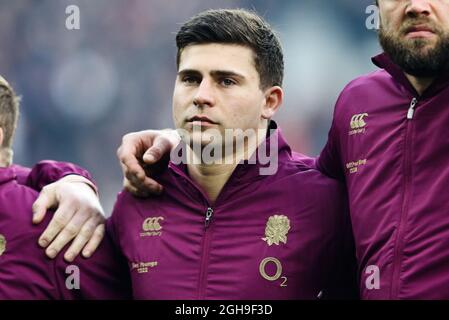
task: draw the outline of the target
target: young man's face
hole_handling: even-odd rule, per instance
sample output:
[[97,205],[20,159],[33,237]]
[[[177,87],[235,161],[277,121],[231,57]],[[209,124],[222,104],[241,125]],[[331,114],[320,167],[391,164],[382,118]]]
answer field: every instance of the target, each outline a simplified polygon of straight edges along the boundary
[[266,118],[263,114],[263,110],[266,103],[265,93],[260,87],[260,78],[255,66],[253,51],[249,48],[240,45],[220,44],[214,44],[188,45],[182,52],[173,95],[173,114],[175,125],[178,129],[183,129],[189,132],[191,142],[204,145],[217,135],[209,133],[207,129],[217,129],[224,138],[224,129],[258,129],[266,126]]
[[379,34],[381,44],[387,54],[408,73],[417,76],[433,76],[447,66],[448,62],[449,38],[449,0],[379,0],[379,4],[381,23]]

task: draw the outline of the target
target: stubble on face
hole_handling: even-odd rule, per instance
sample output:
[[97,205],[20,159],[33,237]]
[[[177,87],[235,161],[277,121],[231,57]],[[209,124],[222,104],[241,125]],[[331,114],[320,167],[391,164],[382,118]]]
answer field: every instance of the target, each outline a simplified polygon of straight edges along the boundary
[[[430,77],[435,77],[449,70],[449,32],[445,32],[434,22],[428,18],[418,17],[407,17],[399,29],[387,28],[381,25],[378,35],[380,43],[383,49],[398,66],[405,72],[413,76],[425,78]],[[424,26],[430,29],[436,37],[426,38],[414,37],[416,38],[407,37],[407,34],[417,26]]]

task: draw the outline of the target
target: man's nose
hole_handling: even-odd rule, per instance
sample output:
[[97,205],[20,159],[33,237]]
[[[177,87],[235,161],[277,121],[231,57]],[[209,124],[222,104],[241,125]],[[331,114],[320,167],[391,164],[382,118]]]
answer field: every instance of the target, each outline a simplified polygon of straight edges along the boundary
[[409,0],[409,4],[407,6],[406,10],[406,14],[410,17],[429,16],[431,12],[430,0]]
[[203,78],[200,84],[196,93],[193,101],[194,105],[199,107],[203,106],[207,106],[211,107],[215,105],[214,90],[213,83],[211,80],[205,79]]

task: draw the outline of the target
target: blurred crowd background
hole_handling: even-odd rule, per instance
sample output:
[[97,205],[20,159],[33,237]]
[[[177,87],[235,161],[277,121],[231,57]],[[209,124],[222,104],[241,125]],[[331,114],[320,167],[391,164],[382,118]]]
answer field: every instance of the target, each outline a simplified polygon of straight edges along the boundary
[[[175,34],[182,23],[194,14],[209,8],[252,8],[268,20],[279,33],[283,43],[285,58],[285,103],[276,118],[294,149],[305,154],[317,155],[325,144],[335,101],[345,84],[358,75],[375,70],[369,58],[380,52],[375,31],[366,29],[365,22],[368,16],[365,10],[372,0],[112,0],[0,0],[0,74],[7,78],[22,97],[21,116],[15,143],[15,163],[31,166],[39,160],[48,159],[74,162],[88,169],[93,175],[99,187],[106,212],[110,213],[116,196],[122,186],[122,173],[116,157],[116,150],[124,133],[151,128],[158,129],[172,127],[171,100],[175,76]],[[81,30],[67,30],[65,8],[73,4],[80,7]]]

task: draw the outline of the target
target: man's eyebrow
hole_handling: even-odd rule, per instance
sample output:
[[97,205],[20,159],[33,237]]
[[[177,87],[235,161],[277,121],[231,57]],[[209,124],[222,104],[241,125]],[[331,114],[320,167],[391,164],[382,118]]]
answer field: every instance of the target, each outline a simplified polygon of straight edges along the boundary
[[211,75],[215,77],[236,77],[244,79],[245,77],[245,76],[239,73],[229,70],[214,70],[210,72]]
[[[246,77],[245,76],[239,73],[229,70],[213,70],[209,73],[214,77],[236,77],[244,79]],[[201,74],[198,70],[192,69],[184,69],[179,71],[178,72],[178,76],[189,74],[192,75],[201,75]]]
[[184,75],[187,74],[191,74],[200,75],[200,72],[196,70],[192,69],[184,69],[177,72],[178,76]]

